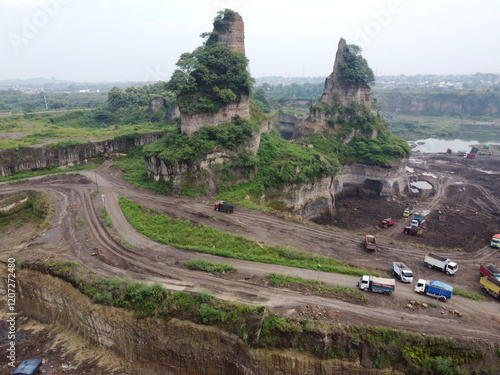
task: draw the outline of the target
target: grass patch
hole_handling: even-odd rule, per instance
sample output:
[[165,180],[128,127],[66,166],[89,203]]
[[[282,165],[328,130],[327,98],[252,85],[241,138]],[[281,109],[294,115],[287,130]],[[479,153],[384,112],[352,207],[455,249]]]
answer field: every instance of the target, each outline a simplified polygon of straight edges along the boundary
[[121,170],[124,174],[123,179],[132,184],[143,188],[152,190],[162,194],[169,193],[172,189],[172,185],[162,180],[156,182],[149,178],[147,174],[148,169],[142,152],[143,148],[142,146],[129,149],[127,155],[119,158],[115,161],[113,165]]
[[184,261],[184,266],[192,270],[198,270],[206,272],[215,272],[220,273],[229,272],[235,269],[231,265],[220,263],[214,263],[202,259],[196,258],[195,259],[191,259],[185,262]]
[[57,261],[50,262],[48,261],[43,264],[48,268],[50,272],[56,275],[61,275],[65,274],[74,268],[79,266],[80,264],[76,262],[67,260],[55,260]]
[[187,220],[175,219],[163,213],[153,210],[124,198],[120,198],[119,203],[124,214],[131,225],[139,232],[158,242],[179,248],[227,257],[294,267],[360,276],[364,274],[375,275],[380,275],[371,271],[354,268],[338,260],[327,257],[314,255],[285,247],[268,245],[249,240],[244,237],[221,232],[202,224],[194,226]]
[[365,294],[356,288],[341,286],[331,286],[323,282],[305,279],[298,277],[272,273],[267,276],[267,278],[274,286],[284,286],[293,290],[305,290],[320,294],[332,294],[336,297],[343,300],[353,302],[362,303],[366,302],[366,298]]
[[105,225],[110,228],[113,228],[113,224],[111,219],[105,207],[100,207],[99,212],[100,215],[103,220]]
[[474,300],[479,301],[485,300],[484,296],[481,295],[476,293],[466,291],[460,288],[456,287],[453,288],[453,293],[456,295],[460,296]]

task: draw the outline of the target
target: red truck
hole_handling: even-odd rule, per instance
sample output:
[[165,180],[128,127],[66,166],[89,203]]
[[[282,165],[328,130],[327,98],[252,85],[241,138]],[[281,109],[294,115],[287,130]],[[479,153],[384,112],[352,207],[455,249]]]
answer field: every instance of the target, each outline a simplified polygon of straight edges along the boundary
[[422,228],[415,226],[408,226],[404,228],[403,233],[417,236],[421,236],[423,231]]
[[381,221],[380,225],[382,228],[387,228],[387,227],[395,225],[395,224],[397,220],[396,219],[388,218]]
[[214,210],[216,211],[220,211],[224,212],[231,213],[233,212],[236,205],[235,204],[224,201],[218,201],[214,206]]
[[500,280],[500,271],[497,269],[492,265],[485,266],[481,265],[480,264],[479,272],[480,270],[480,274],[482,277],[491,276],[499,280]]

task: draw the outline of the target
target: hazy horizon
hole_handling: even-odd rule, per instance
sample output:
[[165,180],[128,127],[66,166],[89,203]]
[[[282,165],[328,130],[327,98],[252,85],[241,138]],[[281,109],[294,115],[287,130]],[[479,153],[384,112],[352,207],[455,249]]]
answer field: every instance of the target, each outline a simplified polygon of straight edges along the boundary
[[203,43],[200,33],[212,31],[212,23],[219,10],[230,8],[241,14],[245,24],[245,44],[251,74],[255,77],[326,77],[331,73],[339,39],[344,37],[348,44],[359,44],[363,49],[363,55],[377,76],[400,75],[456,75],[482,73],[500,74],[498,42],[500,3],[492,0],[479,0],[473,3],[463,0],[434,2],[429,0],[354,0],[350,2],[279,0],[272,3],[259,0],[196,0],[172,4],[151,0],[136,2],[129,0],[0,0],[1,34],[0,47],[4,53],[0,62],[0,80],[44,78],[76,82],[146,82],[167,81],[176,68],[175,64],[182,53],[192,51]]

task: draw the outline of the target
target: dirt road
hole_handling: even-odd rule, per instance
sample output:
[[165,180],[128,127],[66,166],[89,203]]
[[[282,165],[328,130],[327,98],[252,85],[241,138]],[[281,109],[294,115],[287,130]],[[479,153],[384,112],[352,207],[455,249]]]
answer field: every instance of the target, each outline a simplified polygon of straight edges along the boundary
[[[157,281],[172,289],[195,291],[210,289],[215,297],[249,304],[268,306],[291,317],[318,318],[310,311],[322,309],[327,320],[357,324],[381,325],[418,332],[448,336],[483,339],[500,344],[500,302],[486,295],[484,301],[475,301],[457,296],[445,303],[415,294],[411,285],[398,284],[392,297],[367,293],[368,303],[361,305],[269,286],[264,276],[273,272],[322,281],[332,285],[354,286],[358,278],[348,276],[224,258],[184,251],[156,243],[135,231],[124,218],[117,201],[121,196],[181,218],[267,243],[291,246],[300,250],[336,258],[354,266],[375,270],[389,275],[391,261],[403,261],[414,270],[417,278],[441,280],[468,291],[480,293],[478,268],[481,262],[500,266],[500,251],[488,248],[488,239],[496,229],[496,215],[500,210],[500,182],[497,177],[500,158],[488,156],[471,161],[448,155],[433,155],[417,156],[409,162],[413,179],[429,181],[433,188],[396,199],[366,199],[347,197],[337,200],[338,215],[330,221],[341,229],[284,219],[272,214],[237,208],[234,214],[214,212],[211,200],[176,196],[163,196],[134,187],[120,179],[117,172],[105,165],[94,171],[83,172],[79,175],[52,176],[15,184],[0,184],[0,195],[24,189],[42,190],[51,194],[56,204],[52,226],[44,235],[23,242],[12,238],[0,245],[4,249],[25,249],[32,259],[62,256],[71,258],[103,275]],[[423,256],[430,251],[425,246],[443,247],[442,255],[456,260],[460,268],[456,275],[451,277],[423,265]],[[400,215],[409,201],[421,212],[427,212],[423,236],[417,238],[401,233],[405,223]],[[237,272],[220,276],[192,271],[182,267],[183,261],[195,257],[233,265]],[[379,239],[380,251],[366,254],[361,245],[365,233],[375,234]],[[113,223],[114,233],[103,224],[99,216],[99,207],[105,207]],[[398,223],[392,228],[382,229],[377,226],[379,220],[389,216],[398,217]],[[407,308],[410,300],[437,303],[437,308]]]

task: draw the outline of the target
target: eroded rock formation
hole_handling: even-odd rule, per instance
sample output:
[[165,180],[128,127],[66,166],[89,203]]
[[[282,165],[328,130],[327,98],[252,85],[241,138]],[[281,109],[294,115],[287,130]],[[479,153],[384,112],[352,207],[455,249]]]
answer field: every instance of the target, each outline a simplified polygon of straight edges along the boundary
[[234,19],[231,24],[228,30],[213,30],[218,32],[219,36],[219,41],[228,44],[231,49],[236,52],[239,52],[245,55],[245,46],[244,41],[245,37],[244,30],[244,23],[242,17],[238,13],[234,13]]
[[[338,113],[334,109],[344,106],[348,106],[354,103],[363,105],[369,110],[375,112],[372,106],[371,95],[371,89],[366,82],[349,82],[343,79],[340,74],[340,66],[346,62],[344,53],[346,46],[346,42],[342,37],[339,42],[332,73],[326,79],[323,93],[319,101],[310,108],[310,116],[300,124],[298,129],[297,136],[309,136],[316,132],[320,132],[332,136],[341,131],[343,128],[342,124],[338,122]],[[358,130],[354,129],[350,135],[343,142],[348,143],[354,136],[358,134]],[[372,133],[373,138],[377,137],[377,132]]]

